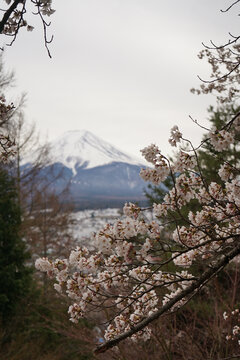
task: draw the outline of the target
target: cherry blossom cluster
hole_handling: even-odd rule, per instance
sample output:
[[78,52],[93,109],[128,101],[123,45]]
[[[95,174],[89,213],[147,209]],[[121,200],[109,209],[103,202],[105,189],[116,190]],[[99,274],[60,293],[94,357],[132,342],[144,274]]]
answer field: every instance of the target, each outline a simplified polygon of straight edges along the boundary
[[232,166],[228,165],[230,164],[225,163],[223,164],[222,164],[218,172],[218,173],[220,177],[223,181],[227,181],[233,178],[234,174],[233,175],[233,170]]
[[239,309],[237,308],[232,311],[228,313],[226,311],[223,313],[223,317],[225,321],[229,322],[230,320],[231,324],[231,332],[227,335],[226,336],[226,340],[229,341],[237,341],[238,345],[240,345],[240,316]]
[[8,104],[6,103],[6,99],[2,94],[0,97],[0,128],[1,126],[0,135],[0,161],[6,163],[11,157],[15,155],[16,152],[15,143],[14,139],[11,139],[6,129],[5,124],[6,124],[14,109],[14,105],[12,103]]
[[147,161],[154,165],[154,168],[144,169],[141,170],[140,175],[141,176],[143,180],[151,182],[156,185],[160,184],[160,183],[166,179],[169,174],[170,170],[168,162],[166,158],[162,155],[160,150],[159,149],[156,145],[153,144],[141,150],[142,155],[144,156]]
[[52,0],[44,0],[38,1],[32,0],[32,1],[35,5],[39,6],[40,10],[42,14],[42,15],[51,16],[55,11],[52,7]]
[[217,100],[221,103],[233,103],[235,98],[236,100],[239,96],[239,87],[235,85],[239,83],[240,78],[239,55],[240,51],[239,36],[235,36],[231,35],[231,39],[226,43],[222,46],[217,46],[212,43],[210,47],[206,46],[198,55],[199,59],[206,59],[210,65],[212,69],[210,80],[204,78],[199,89],[191,89],[192,93],[198,94],[207,94],[212,93],[217,95]]
[[177,145],[177,143],[179,143],[182,137],[182,133],[179,130],[178,126],[176,124],[171,130],[171,135],[169,139],[169,143],[172,144],[170,145],[176,147]]
[[230,132],[225,130],[220,130],[222,131],[218,131],[210,132],[210,140],[215,149],[220,152],[229,148],[229,147],[233,142],[234,137],[233,136]]
[[138,206],[132,203],[126,203],[124,207],[123,208],[123,213],[125,216],[129,216],[129,217],[133,216],[134,218],[138,218],[138,216],[141,210]]
[[159,149],[156,145],[153,144],[141,150],[142,155],[144,156],[147,161],[154,165],[154,168],[141,169],[140,173],[140,177],[141,176],[143,180],[151,182],[156,185],[160,184],[160,183],[166,179],[169,174],[170,170],[168,161],[166,157],[162,155],[160,150]]
[[[156,220],[149,221],[144,214],[144,210],[132,203],[125,204],[123,211],[125,217],[105,226],[93,236],[92,242],[95,246],[96,251],[91,251],[85,247],[78,247],[72,250],[68,259],[37,259],[35,268],[46,273],[56,280],[54,286],[57,291],[68,296],[72,302],[69,308],[70,321],[78,322],[81,317],[93,315],[103,309],[108,319],[104,338],[109,342],[122,334],[130,332],[137,325],[157,312],[160,307],[170,314],[174,310],[184,305],[195,290],[194,286],[201,280],[201,274],[192,275],[191,268],[193,264],[205,264],[206,269],[210,269],[223,260],[223,254],[231,252],[239,241],[240,233],[239,223],[240,211],[240,181],[236,169],[227,163],[223,163],[219,171],[219,178],[224,184],[214,182],[208,183],[203,177],[199,167],[197,151],[193,148],[188,151],[179,148],[174,161],[164,156],[155,144],[142,149],[142,153],[152,166],[141,171],[141,177],[157,185],[170,175],[173,185],[160,204],[154,204],[152,210]],[[209,132],[206,139],[213,144],[216,150],[227,149],[235,138],[235,131],[233,126],[231,131],[221,129]],[[131,334],[131,338],[147,340],[151,334],[151,328],[147,326]],[[174,127],[171,132],[170,142],[173,146],[184,141],[178,128]],[[197,209],[193,211],[191,205],[192,201],[198,202]],[[234,327],[232,336],[237,336],[239,329]],[[214,275],[210,272],[209,279]],[[204,278],[203,283],[209,280]]]

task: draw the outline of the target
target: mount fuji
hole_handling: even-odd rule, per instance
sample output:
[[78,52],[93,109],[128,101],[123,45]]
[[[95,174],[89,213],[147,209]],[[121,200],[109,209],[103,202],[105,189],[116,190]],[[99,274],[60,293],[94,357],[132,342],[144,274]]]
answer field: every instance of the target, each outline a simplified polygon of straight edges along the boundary
[[76,175],[78,167],[88,169],[109,164],[113,162],[117,162],[126,163],[139,166],[144,166],[142,161],[127,154],[120,150],[86,130],[76,130],[66,132],[51,143],[50,147],[51,149],[51,155],[53,162],[57,162],[61,163],[72,170],[73,174]]
[[[142,202],[145,200],[144,189],[148,185],[140,178],[139,173],[142,167],[147,167],[145,161],[134,157],[122,151],[88,131],[84,130],[77,130],[73,131],[68,131],[50,143],[50,161],[48,165],[41,170],[41,175],[45,180],[52,181],[52,188],[60,193],[67,185],[71,196],[77,208],[116,207],[121,206],[127,201],[135,201]],[[32,159],[29,157],[24,160],[23,168],[31,166]],[[35,155],[31,155],[33,159]]]

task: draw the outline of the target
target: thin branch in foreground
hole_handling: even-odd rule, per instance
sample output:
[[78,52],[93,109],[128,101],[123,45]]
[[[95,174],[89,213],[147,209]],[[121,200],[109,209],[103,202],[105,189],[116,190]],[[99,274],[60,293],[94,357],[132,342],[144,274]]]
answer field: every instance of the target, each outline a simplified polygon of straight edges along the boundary
[[240,0],[236,0],[236,1],[232,3],[229,7],[224,10],[221,9],[220,11],[224,13],[227,12],[234,6],[238,3],[240,2]]

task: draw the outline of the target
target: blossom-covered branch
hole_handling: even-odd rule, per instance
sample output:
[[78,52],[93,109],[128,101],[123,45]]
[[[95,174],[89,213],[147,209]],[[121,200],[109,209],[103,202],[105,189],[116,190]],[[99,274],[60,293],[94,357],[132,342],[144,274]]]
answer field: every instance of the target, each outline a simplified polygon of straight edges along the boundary
[[[163,314],[167,312],[172,309],[176,303],[180,302],[188,296],[195,292],[195,290],[200,290],[201,286],[206,284],[209,280],[221,270],[236,256],[240,254],[240,245],[239,240],[236,247],[223,257],[218,263],[213,265],[206,270],[199,279],[194,282],[189,286],[178,294],[168,302],[164,306],[136,325],[126,332],[118,336],[112,340],[110,340],[103,344],[97,347],[95,351],[96,354],[104,352],[112,347],[116,346],[119,342],[133,335],[137,332],[140,331],[148,325],[153,321],[157,319]],[[240,332],[240,327],[235,326],[233,332],[233,336]],[[238,309],[234,312],[239,313]]]
[[[198,76],[202,83],[198,89],[192,88],[190,92],[197,94],[207,94],[212,93],[216,95],[217,99],[220,103],[234,103],[235,100],[239,98],[239,90],[238,86],[240,78],[240,43],[239,45],[240,35],[236,35],[229,32],[229,40],[219,44],[214,43],[211,39],[210,45],[203,44],[204,48],[197,56],[201,59],[206,59],[211,67],[211,72],[210,79],[203,79],[199,76]],[[227,12],[235,6],[239,6],[240,2],[237,0],[231,4],[221,12]]]
[[30,5],[34,6],[35,12],[32,14],[39,16],[41,20],[43,26],[44,34],[44,42],[48,52],[49,56],[51,57],[48,47],[48,44],[52,41],[53,37],[48,38],[47,33],[47,29],[50,25],[45,18],[51,16],[55,11],[52,7],[52,0],[4,0],[8,7],[5,9],[1,9],[3,13],[2,18],[0,22],[0,33],[6,36],[11,37],[11,42],[7,45],[12,45],[16,38],[21,28],[25,28],[29,31],[33,31],[34,27],[26,21],[26,13],[30,12]]

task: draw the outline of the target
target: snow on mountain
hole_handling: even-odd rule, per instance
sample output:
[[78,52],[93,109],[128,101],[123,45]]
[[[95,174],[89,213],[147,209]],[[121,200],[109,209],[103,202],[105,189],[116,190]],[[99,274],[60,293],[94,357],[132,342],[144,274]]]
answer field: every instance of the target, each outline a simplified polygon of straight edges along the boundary
[[51,148],[50,154],[52,159],[52,163],[61,163],[72,170],[75,175],[77,167],[88,169],[116,162],[128,163],[129,164],[141,166],[145,166],[145,161],[136,158],[125,153],[113,146],[109,143],[101,139],[90,132],[85,130],[77,130],[73,131],[68,131],[56,139],[50,144]]
[[[42,168],[38,174],[39,179],[43,184],[48,183],[48,189],[52,189],[60,194],[67,188],[72,199],[78,209],[102,207],[121,207],[127,201],[146,201],[144,193],[144,189],[147,185],[139,175],[141,168],[148,166],[144,161],[129,155],[96,136],[88,131],[81,131],[77,130],[67,132],[50,143],[49,160],[46,165]],[[22,171],[24,172],[26,168],[31,168],[31,165],[38,156],[39,152],[38,150],[30,154],[22,162]]]

